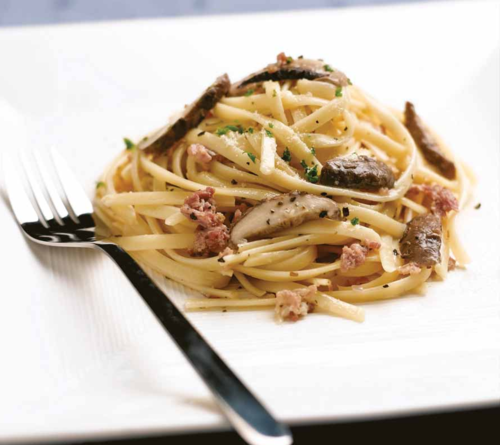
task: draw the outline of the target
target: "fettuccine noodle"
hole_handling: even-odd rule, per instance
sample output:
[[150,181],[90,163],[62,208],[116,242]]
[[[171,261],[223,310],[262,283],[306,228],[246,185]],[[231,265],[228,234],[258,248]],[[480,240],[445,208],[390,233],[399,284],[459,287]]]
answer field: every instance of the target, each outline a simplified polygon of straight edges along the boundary
[[[399,297],[418,290],[429,278],[445,279],[451,265],[465,266],[469,259],[457,236],[455,218],[467,203],[472,187],[467,170],[434,133],[438,145],[456,167],[456,178],[446,177],[423,156],[405,124],[403,115],[381,104],[354,84],[342,85],[308,78],[260,81],[238,94],[225,94],[199,122],[164,151],[144,150],[127,139],[127,147],[105,171],[97,187],[96,214],[111,233],[110,240],[127,250],[136,260],[168,278],[203,294],[203,298],[189,299],[185,309],[194,310],[238,308],[280,309],[277,297],[284,290],[302,302],[300,316],[313,309],[357,321],[364,320],[364,310],[355,304]],[[212,212],[219,212],[224,231],[230,234],[235,220],[247,217],[245,212],[270,199],[278,199],[290,192],[300,192],[334,202],[341,213],[339,218],[321,216],[297,225],[293,224],[236,245],[230,241],[219,251],[196,251],[195,245],[203,229],[185,206],[194,192],[213,189]],[[429,205],[427,189],[420,186],[437,186],[449,190],[459,207],[441,214],[442,234],[439,250],[439,261],[430,266],[404,261],[399,244],[414,217],[430,215],[435,209]],[[329,160],[343,157],[354,159],[372,158],[389,167],[395,178],[393,186],[374,189],[324,183],[323,179]],[[354,268],[346,259],[354,254]],[[196,150],[207,158],[201,160]]]

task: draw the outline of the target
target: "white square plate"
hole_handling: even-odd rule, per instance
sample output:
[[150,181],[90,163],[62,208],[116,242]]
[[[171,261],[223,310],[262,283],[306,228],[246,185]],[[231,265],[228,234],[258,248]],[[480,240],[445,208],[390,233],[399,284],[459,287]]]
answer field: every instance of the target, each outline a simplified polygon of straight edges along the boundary
[[[44,152],[52,144],[61,151],[91,194],[100,172],[122,147],[122,136],[135,137],[163,123],[170,112],[191,100],[218,75],[227,71],[234,80],[272,61],[278,52],[325,59],[349,74],[353,81],[384,102],[401,108],[407,99],[414,101],[420,112],[480,177],[474,204],[481,201],[481,210],[468,209],[459,217],[460,232],[473,260],[467,271],[454,271],[445,283],[431,283],[428,295],[366,305],[367,318],[364,324],[314,314],[295,324],[275,324],[271,312],[193,313],[188,317],[279,418],[292,422],[345,419],[492,402],[500,399],[499,141],[499,3],[477,1],[282,13],[0,29],[0,97],[16,108],[26,119],[29,146]],[[1,252],[0,257],[0,441],[76,438],[228,427],[203,385],[112,262],[95,252],[65,249],[49,249],[28,243],[17,228],[3,194],[0,203]],[[22,140],[11,137],[15,126],[0,127],[0,151],[16,151]],[[164,282],[164,286],[179,303],[186,297],[182,286]]]

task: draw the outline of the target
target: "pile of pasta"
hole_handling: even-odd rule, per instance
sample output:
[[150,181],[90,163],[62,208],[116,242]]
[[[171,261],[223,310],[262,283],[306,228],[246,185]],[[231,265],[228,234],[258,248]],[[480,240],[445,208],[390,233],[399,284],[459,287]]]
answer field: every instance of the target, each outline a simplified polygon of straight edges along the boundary
[[[111,240],[121,246],[139,262],[164,276],[198,292],[198,296],[184,302],[187,310],[259,308],[272,311],[276,306],[276,294],[283,290],[314,289],[307,302],[316,311],[358,321],[364,320],[364,310],[356,304],[395,298],[411,293],[424,293],[428,279],[446,279],[451,256],[462,267],[470,261],[457,236],[455,226],[456,211],[451,211],[442,218],[443,232],[440,263],[410,275],[402,275],[399,270],[404,263],[399,252],[399,243],[408,222],[417,215],[429,213],[422,194],[408,194],[409,187],[416,184],[437,184],[451,191],[462,209],[468,200],[474,180],[472,173],[454,155],[438,136],[434,134],[442,150],[456,164],[457,172],[455,180],[447,179],[426,162],[404,124],[404,114],[379,103],[354,84],[342,87],[326,82],[301,79],[297,80],[264,81],[258,91],[249,90],[239,96],[223,97],[203,120],[167,151],[158,153],[141,150],[127,139],[127,146],[103,173],[96,192],[95,213],[111,232]],[[238,209],[250,208],[267,199],[292,191],[304,192],[333,199],[344,212],[340,220],[322,218],[278,231],[262,239],[250,240],[223,252],[206,257],[192,256],[198,224],[180,212],[185,200],[195,192],[212,186],[217,211],[222,213],[228,226]],[[323,185],[316,180],[326,162],[335,156],[365,155],[382,161],[392,169],[396,178],[394,188],[373,192]],[[363,265],[348,271],[342,272],[340,257],[344,246],[367,240],[381,246],[377,249],[370,250]],[[215,154],[209,163],[202,165],[187,150],[193,144],[200,144]]]

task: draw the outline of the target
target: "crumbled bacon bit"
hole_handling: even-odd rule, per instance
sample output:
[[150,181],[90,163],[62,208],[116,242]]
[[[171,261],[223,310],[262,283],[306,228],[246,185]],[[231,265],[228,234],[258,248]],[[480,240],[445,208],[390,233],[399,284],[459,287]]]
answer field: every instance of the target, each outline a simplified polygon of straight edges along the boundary
[[404,275],[416,275],[420,273],[421,272],[421,268],[415,263],[414,262],[410,262],[398,268],[398,270],[399,274]]
[[312,284],[310,287],[292,290],[281,290],[276,293],[276,305],[275,309],[277,318],[281,321],[285,320],[294,322],[298,321],[301,316],[305,316],[308,312],[312,312],[314,305],[309,300],[313,299],[315,294],[317,291],[317,287]]
[[435,214],[441,217],[445,216],[448,211],[458,211],[459,207],[457,199],[450,190],[441,186],[436,184],[432,185],[424,184],[412,185],[407,193],[412,194],[424,193],[424,198],[423,205],[430,209]]
[[241,217],[243,214],[241,210],[240,209],[236,209],[236,212],[235,210],[234,215],[232,221],[233,224],[237,222]]
[[224,216],[220,213],[216,213],[215,201],[213,198],[215,191],[212,187],[207,187],[206,189],[195,192],[184,200],[184,204],[181,208],[181,213],[187,218],[191,220],[196,220],[199,225],[204,228],[219,226],[224,220]]
[[449,257],[448,264],[448,271],[450,271],[455,270],[456,266],[456,261],[453,257]]
[[193,247],[190,253],[200,256],[207,256],[210,252],[217,253],[223,251],[227,246],[229,239],[228,228],[223,224],[224,220],[224,215],[216,211],[215,202],[213,198],[215,191],[212,187],[207,187],[206,189],[195,192],[184,200],[184,204],[181,208],[181,213],[187,218],[198,223],[195,242]]
[[354,269],[360,266],[365,262],[368,249],[365,247],[357,243],[354,243],[349,246],[344,246],[342,250],[341,261],[341,271],[344,272]]
[[277,64],[281,66],[287,64],[287,59],[288,59],[284,52],[282,52],[277,55]]
[[192,144],[187,148],[188,155],[193,156],[197,163],[201,165],[203,170],[209,170],[209,164],[212,160],[216,153],[208,149],[202,144]]
[[370,250],[376,250],[380,249],[381,245],[381,243],[375,241],[371,241],[371,240],[366,239],[361,243]]
[[221,226],[197,229],[196,236],[192,252],[198,256],[207,256],[210,252],[217,253],[226,248],[229,240],[229,236],[227,228],[224,224],[219,225]]

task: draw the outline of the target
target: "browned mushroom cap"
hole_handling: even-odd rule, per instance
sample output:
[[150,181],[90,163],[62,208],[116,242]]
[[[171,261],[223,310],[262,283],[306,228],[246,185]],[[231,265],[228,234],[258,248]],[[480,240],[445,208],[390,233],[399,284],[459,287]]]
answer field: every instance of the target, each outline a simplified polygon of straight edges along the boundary
[[230,95],[233,96],[244,93],[247,88],[254,84],[270,80],[275,81],[304,79],[322,81],[331,83],[337,86],[347,86],[349,81],[346,75],[340,71],[336,70],[332,70],[324,62],[311,59],[294,59],[287,63],[280,62],[268,65],[266,68],[251,74],[231,87]]
[[297,226],[307,221],[327,217],[333,219],[340,219],[340,212],[335,202],[329,199],[295,191],[287,194],[283,194],[265,201],[250,209],[231,227],[230,240],[233,245],[237,245],[245,242],[250,239],[261,237],[277,232],[284,229]]
[[408,224],[404,234],[400,242],[401,257],[407,261],[415,263],[421,267],[429,267],[434,265],[440,263],[441,259],[440,251],[441,245],[442,227],[440,218],[432,214],[425,214],[413,218]]
[[446,157],[438,145],[434,138],[425,127],[419,117],[416,113],[414,105],[410,102],[406,102],[405,109],[405,126],[406,126],[425,159],[432,165],[436,167],[442,175],[449,179],[454,179],[456,175],[456,169],[454,163],[447,158]]
[[337,187],[354,189],[377,190],[381,188],[392,188],[395,182],[395,178],[393,172],[385,163],[370,157],[363,155],[354,155],[346,157],[336,157],[327,161],[321,172],[320,179],[320,183],[324,185]]
[[228,75],[224,74],[216,79],[216,81],[209,87],[205,91],[199,98],[183,111],[182,115],[171,124],[168,124],[160,129],[150,137],[141,141],[137,146],[141,149],[146,149],[149,151],[162,152],[168,149],[176,142],[185,136],[190,129],[194,128],[204,119],[206,115],[229,90],[231,84]]

